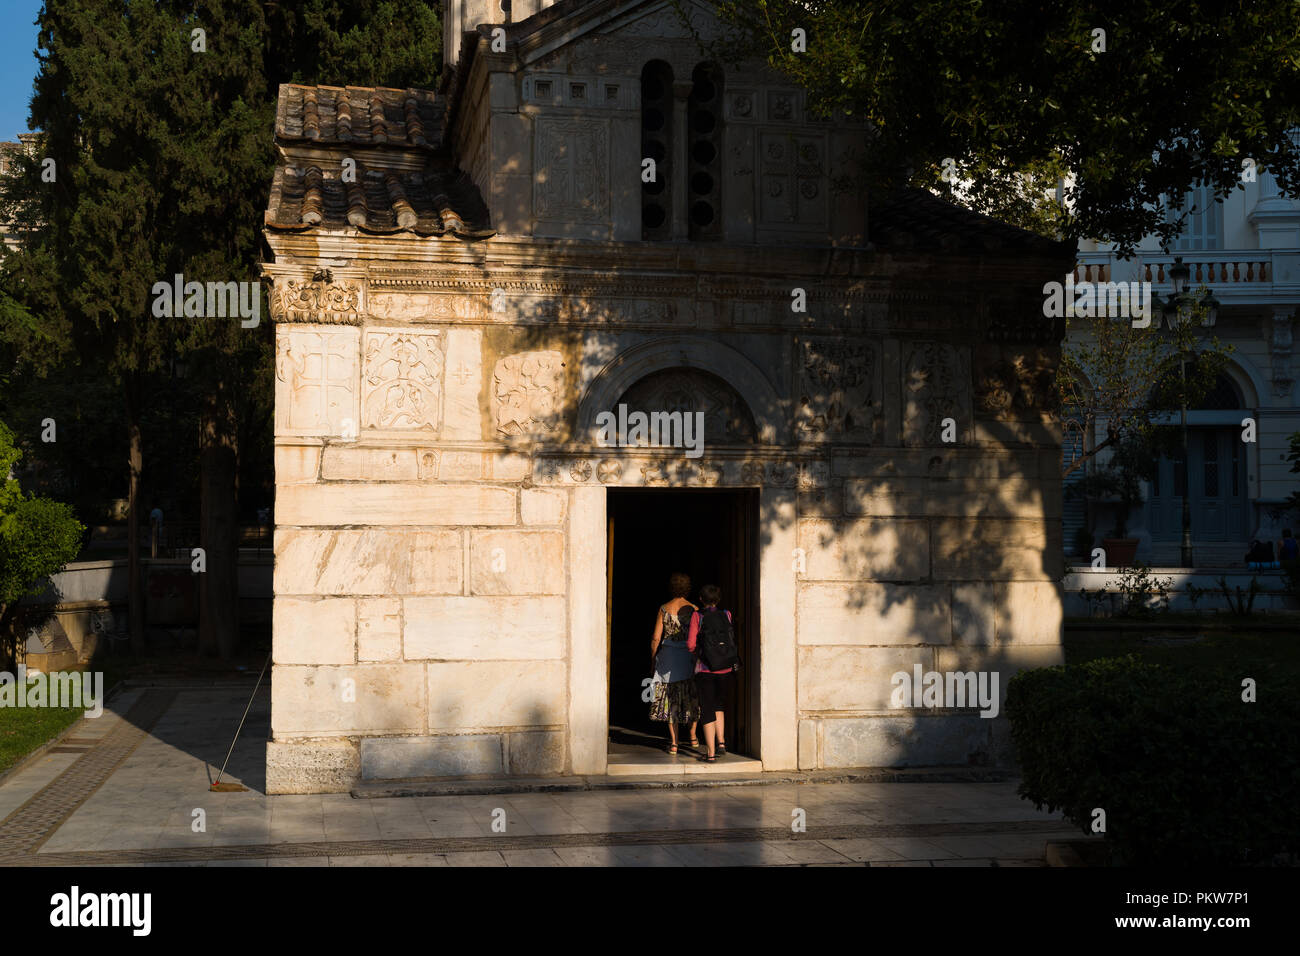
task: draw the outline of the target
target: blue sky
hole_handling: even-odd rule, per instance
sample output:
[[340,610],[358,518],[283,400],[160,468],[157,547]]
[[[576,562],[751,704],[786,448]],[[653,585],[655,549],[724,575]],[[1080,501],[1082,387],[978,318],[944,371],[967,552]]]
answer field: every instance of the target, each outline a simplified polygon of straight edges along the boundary
[[0,141],[12,141],[17,133],[27,131],[26,119],[37,65],[34,54],[38,31],[34,24],[42,5],[41,0],[0,0]]

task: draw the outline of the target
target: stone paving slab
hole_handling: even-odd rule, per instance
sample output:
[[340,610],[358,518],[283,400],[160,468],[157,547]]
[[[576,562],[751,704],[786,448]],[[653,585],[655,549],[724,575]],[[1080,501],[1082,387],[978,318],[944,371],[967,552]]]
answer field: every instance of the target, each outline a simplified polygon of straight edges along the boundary
[[[7,865],[360,866],[600,866],[1043,865],[1046,842],[1081,837],[1057,815],[1039,812],[1016,796],[1014,781],[981,777],[941,783],[922,775],[831,774],[778,779],[765,773],[741,786],[734,777],[705,786],[628,786],[629,777],[611,782],[594,777],[550,788],[540,779],[526,786],[497,788],[478,780],[430,795],[383,799],[379,793],[266,796],[261,788],[270,694],[261,688],[225,778],[245,782],[247,792],[213,793],[208,790],[252,687],[138,689],[116,697],[90,734],[84,720],[71,736],[80,753],[47,755],[0,785],[0,862]],[[498,811],[504,811],[505,833],[494,831]],[[807,832],[791,832],[800,810]],[[202,811],[204,827],[195,832],[196,811]]]

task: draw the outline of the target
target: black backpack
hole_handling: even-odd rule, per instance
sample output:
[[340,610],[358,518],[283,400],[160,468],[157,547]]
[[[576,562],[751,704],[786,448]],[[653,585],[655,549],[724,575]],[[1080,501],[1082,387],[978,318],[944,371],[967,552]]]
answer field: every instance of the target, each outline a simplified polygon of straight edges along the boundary
[[732,624],[725,612],[716,608],[711,610],[701,608],[699,612],[701,617],[701,622],[697,640],[698,652],[706,668],[710,671],[724,671],[739,664],[739,657],[735,642]]

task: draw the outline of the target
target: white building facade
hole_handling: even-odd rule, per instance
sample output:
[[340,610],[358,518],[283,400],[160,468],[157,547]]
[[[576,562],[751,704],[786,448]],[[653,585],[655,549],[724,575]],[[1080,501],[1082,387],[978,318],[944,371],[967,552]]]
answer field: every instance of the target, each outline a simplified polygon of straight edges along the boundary
[[[1139,540],[1137,560],[1168,568],[1180,564],[1182,495],[1189,494],[1196,567],[1240,567],[1251,539],[1276,541],[1290,519],[1278,509],[1297,484],[1287,459],[1289,436],[1300,430],[1300,411],[1293,365],[1293,333],[1300,296],[1300,202],[1281,196],[1275,178],[1267,172],[1247,173],[1242,187],[1218,202],[1209,187],[1191,191],[1175,214],[1186,214],[1184,230],[1165,252],[1155,237],[1147,237],[1130,259],[1120,259],[1108,244],[1082,241],[1074,281],[1151,282],[1153,293],[1164,299],[1171,293],[1170,270],[1177,257],[1190,268],[1189,291],[1208,288],[1221,303],[1213,335],[1234,349],[1223,376],[1198,408],[1190,410],[1186,488],[1180,462],[1162,458],[1154,481],[1145,483],[1145,504],[1130,515],[1129,534]],[[1084,557],[1079,531],[1084,519],[1082,502],[1066,497],[1064,540],[1076,557]],[[1087,320],[1074,320],[1065,347],[1088,344]],[[1104,515],[1094,529],[1093,544],[1110,532]],[[1255,421],[1255,442],[1244,441],[1246,419]]]

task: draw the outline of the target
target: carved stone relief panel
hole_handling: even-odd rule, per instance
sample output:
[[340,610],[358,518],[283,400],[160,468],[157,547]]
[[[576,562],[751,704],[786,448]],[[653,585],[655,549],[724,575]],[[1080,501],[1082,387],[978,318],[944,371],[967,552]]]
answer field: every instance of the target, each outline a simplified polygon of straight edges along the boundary
[[423,449],[419,451],[418,464],[418,475],[421,480],[435,480],[438,476],[439,452],[432,449]]
[[607,123],[590,119],[582,121],[542,117],[537,120],[534,193],[534,206],[536,218],[572,222],[607,222],[609,218],[609,137]]
[[953,346],[933,341],[922,341],[908,344],[904,351],[906,358],[903,364],[903,443],[907,446],[930,446],[942,444],[943,418],[953,418],[959,438],[970,431],[970,393],[968,363],[963,353]]
[[275,279],[270,297],[269,306],[272,318],[277,322],[305,322],[321,324],[359,324],[361,314],[365,309],[363,289],[360,282],[353,280],[334,281],[328,272],[322,272],[320,277],[311,280],[280,277]]
[[408,321],[438,321],[481,318],[487,311],[485,298],[468,295],[448,295],[425,292],[409,292],[381,291],[371,293],[369,298],[370,312],[375,318]]
[[797,429],[800,440],[832,439],[871,443],[877,441],[881,399],[879,386],[880,364],[876,348],[871,343],[843,339],[809,338],[802,341],[797,416]]
[[767,454],[757,459],[741,461],[733,458],[704,458],[693,460],[680,456],[647,455],[626,449],[616,458],[607,458],[594,463],[589,455],[544,452],[533,460],[532,479],[538,485],[582,485],[598,481],[602,484],[625,487],[745,487],[760,486],[796,489],[806,492],[824,491],[830,484],[830,464],[828,460],[817,458],[790,459],[786,452],[779,455]]
[[413,332],[407,330],[367,329],[364,334],[363,395],[363,427],[373,429],[426,429],[437,433],[442,421],[442,391],[445,361],[443,337],[439,331]]
[[497,432],[508,437],[529,436],[543,436],[557,429],[563,398],[564,370],[560,351],[533,351],[506,356],[496,363],[493,382],[493,415]]
[[752,414],[741,396],[728,384],[714,375],[694,369],[669,369],[648,375],[634,383],[619,400],[619,404],[626,404],[628,412],[679,412],[687,414],[702,413],[704,426],[703,441],[733,444],[754,442],[757,438],[757,430]]
[[827,222],[826,185],[826,141],[824,135],[798,136],[785,132],[767,131],[759,136],[760,192],[759,201],[760,223],[767,225],[795,224],[812,228],[825,228]]
[[984,346],[978,350],[979,360],[974,384],[976,412],[981,415],[1003,418],[1021,417],[1028,413],[1036,414],[1054,409],[1058,399],[1056,387],[1056,365],[1053,352],[1033,348],[1021,350]]
[[283,326],[276,329],[275,400],[276,433],[283,434],[357,437],[359,371],[358,367],[359,329],[352,327],[321,329]]

